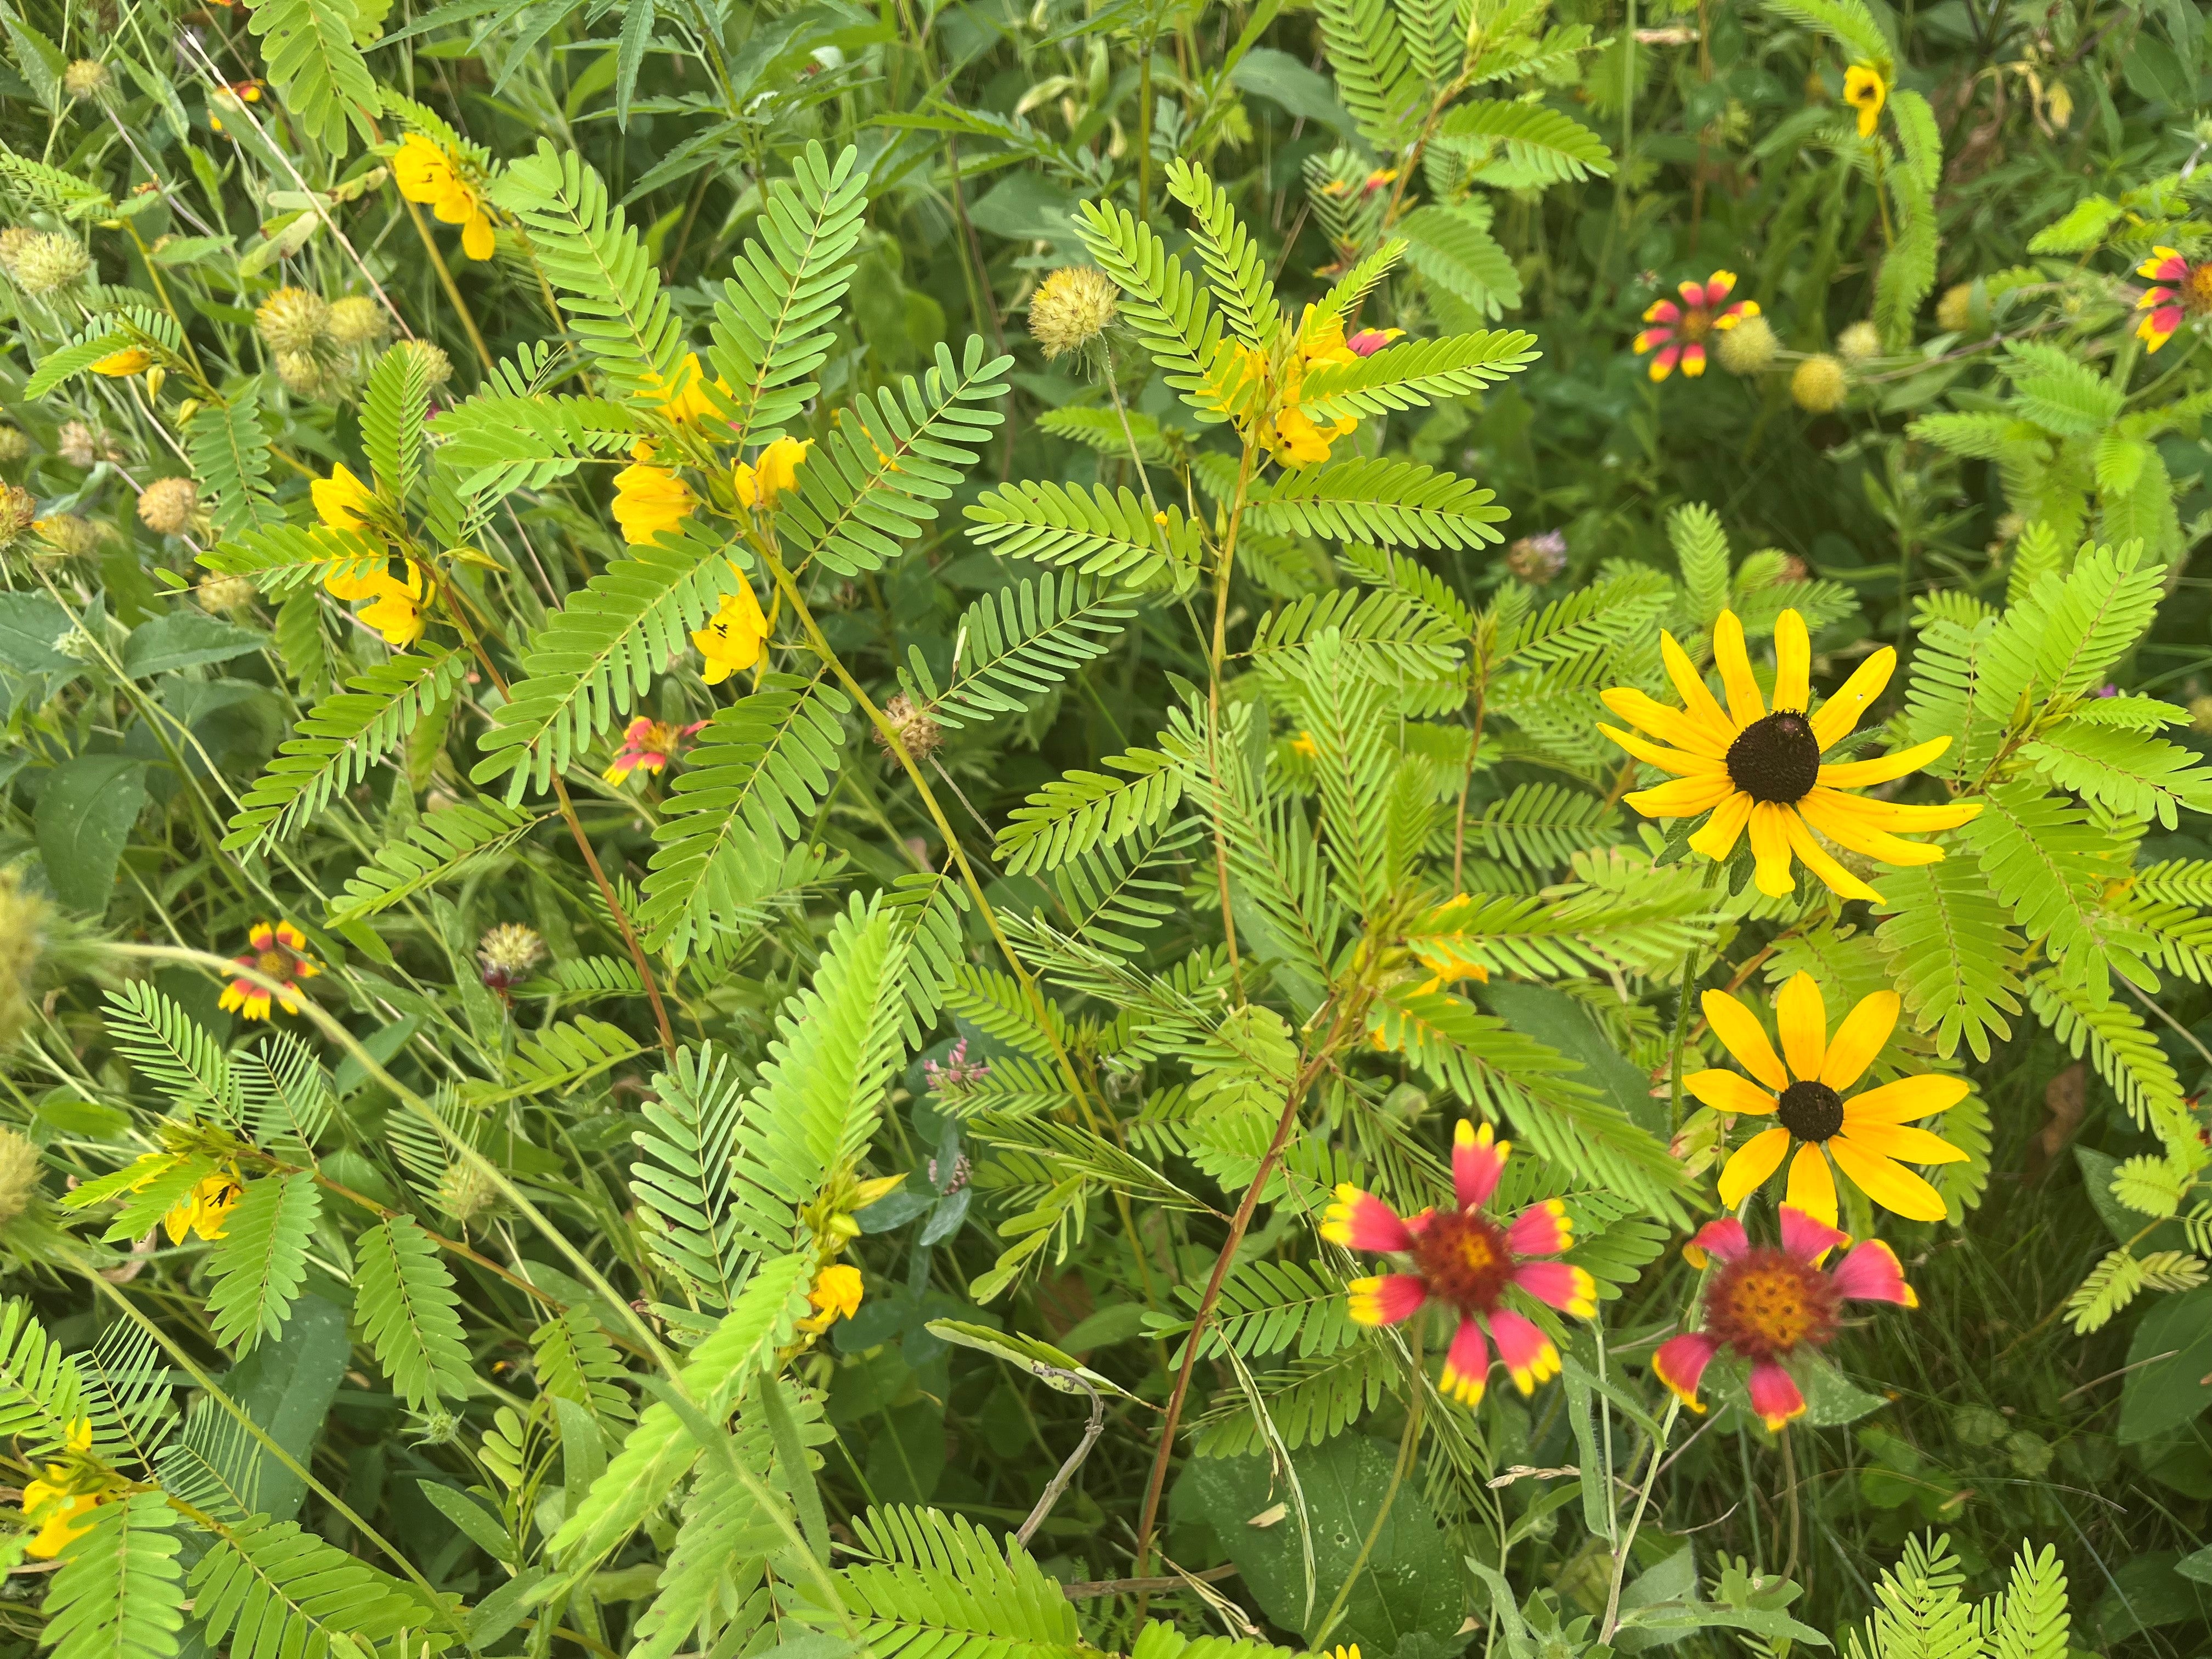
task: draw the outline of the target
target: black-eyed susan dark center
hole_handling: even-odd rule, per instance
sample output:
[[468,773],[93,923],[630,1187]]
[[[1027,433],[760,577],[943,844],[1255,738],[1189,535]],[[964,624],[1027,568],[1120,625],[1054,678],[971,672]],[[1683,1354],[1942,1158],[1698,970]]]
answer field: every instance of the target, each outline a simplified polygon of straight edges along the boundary
[[1834,1089],[1820,1081],[1800,1081],[1793,1083],[1780,1094],[1778,1115],[1780,1124],[1799,1140],[1821,1143],[1840,1131],[1844,1117],[1842,1098]]
[[1515,1267],[1503,1228],[1480,1214],[1444,1212],[1433,1215],[1417,1237],[1413,1253],[1414,1261],[1432,1297],[1450,1303],[1464,1312],[1489,1311],[1497,1306]]
[[1727,772],[1737,788],[1760,803],[1793,804],[1809,793],[1817,783],[1820,763],[1820,745],[1805,714],[1797,711],[1778,710],[1750,724],[1735,738],[1724,757]]
[[1824,1345],[1835,1334],[1838,1299],[1829,1276],[1813,1265],[1777,1248],[1755,1249],[1722,1266],[1707,1290],[1705,1331],[1723,1345],[1753,1361],[1780,1358],[1802,1346]]

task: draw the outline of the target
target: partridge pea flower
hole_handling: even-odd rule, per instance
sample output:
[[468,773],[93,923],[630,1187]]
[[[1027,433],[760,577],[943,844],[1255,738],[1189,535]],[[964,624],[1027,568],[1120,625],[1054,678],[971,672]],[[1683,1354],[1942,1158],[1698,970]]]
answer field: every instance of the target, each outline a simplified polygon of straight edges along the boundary
[[330,477],[313,480],[310,486],[311,499],[320,523],[326,527],[376,538],[379,533],[366,514],[377,501],[374,492],[342,464],[335,465]]
[[459,160],[425,136],[410,134],[392,157],[392,175],[404,199],[433,206],[434,216],[442,222],[462,225],[462,249],[471,260],[483,261],[492,258],[495,246],[492,222],[477,190],[465,179]]
[[2136,331],[2149,352],[2155,352],[2190,319],[2212,315],[2212,262],[2189,260],[2173,248],[2160,246],[2138,269],[2137,274],[2162,285],[2148,289],[2137,302],[2137,308],[2146,312]]
[[[307,956],[305,934],[287,921],[272,925],[265,921],[256,924],[249,934],[250,952],[233,958],[238,966],[250,969],[280,987],[274,998],[288,1013],[298,1013],[302,1002],[299,982],[320,973],[320,966]],[[250,981],[234,978],[218,999],[222,1010],[239,1012],[246,1019],[269,1019],[272,994]]]
[[425,629],[425,612],[428,594],[428,581],[422,567],[411,561],[402,560],[403,574],[399,578],[381,571],[368,580],[367,594],[374,601],[358,612],[361,621],[380,634],[389,647],[403,651],[418,641]]
[[1844,101],[1857,112],[1857,131],[1861,138],[1872,137],[1887,98],[1887,86],[1880,72],[1869,65],[1854,64],[1845,70],[1843,92]]
[[[43,1559],[52,1559],[92,1528],[90,1512],[109,1495],[105,1490],[81,1492],[73,1490],[72,1472],[67,1462],[46,1465],[44,1475],[27,1482],[21,1495],[24,1516],[40,1522],[40,1529],[25,1546],[25,1553]],[[65,1447],[68,1453],[80,1455],[89,1451],[91,1441],[90,1419],[77,1419],[65,1428]]]
[[659,532],[674,528],[691,514],[698,501],[687,484],[673,472],[641,461],[623,469],[614,479],[617,493],[611,512],[628,544],[650,543]]
[[1761,314],[1757,302],[1748,301],[1722,307],[1738,280],[1735,273],[1717,270],[1704,284],[1686,280],[1677,285],[1683,304],[1662,298],[1643,313],[1647,326],[1634,337],[1632,349],[1638,356],[1656,350],[1648,371],[1653,382],[1664,380],[1679,363],[1686,377],[1701,377],[1707,365],[1707,341],[1714,333],[1732,331],[1741,320]]
[[1692,1095],[1719,1112],[1772,1117],[1777,1121],[1736,1151],[1721,1171],[1719,1192],[1723,1206],[1733,1211],[1779,1169],[1794,1146],[1785,1202],[1829,1225],[1838,1218],[1832,1164],[1875,1203],[1911,1220],[1938,1221],[1947,1215],[1945,1201],[1931,1185],[1905,1165],[1962,1161],[1967,1154],[1911,1122],[1954,1106],[1969,1091],[1965,1079],[1938,1074],[1910,1077],[1845,1097],[1886,1043],[1897,1020],[1901,1000],[1892,991],[1877,992],[1861,1001],[1829,1037],[1823,995],[1811,975],[1799,971],[1782,988],[1775,1004],[1783,1052],[1778,1058],[1757,1017],[1739,1000],[1717,989],[1704,993],[1703,1009],[1715,1034],[1751,1078],[1720,1069],[1701,1071],[1684,1079]]
[[1692,850],[1723,863],[1747,829],[1758,889],[1771,896],[1795,891],[1792,858],[1844,899],[1880,899],[1876,890],[1844,868],[1811,832],[1884,864],[1915,866],[1941,860],[1942,848],[1904,840],[1899,833],[1929,832],[1961,825],[1979,812],[1979,804],[1902,805],[1865,799],[1850,792],[1905,776],[1940,757],[1951,743],[1947,736],[1878,758],[1823,764],[1821,754],[1849,735],[1893,672],[1897,653],[1887,647],[1869,656],[1816,713],[1810,710],[1808,635],[1800,614],[1785,609],[1777,620],[1773,706],[1767,708],[1751,671],[1741,624],[1733,612],[1723,611],[1714,629],[1713,650],[1727,701],[1723,708],[1675,640],[1662,631],[1660,641],[1667,672],[1685,707],[1674,709],[1632,688],[1613,688],[1601,694],[1607,706],[1648,738],[1601,726],[1600,730],[1632,756],[1674,775],[1671,781],[1625,797],[1644,817],[1663,819],[1712,815],[1687,842]]
[[641,769],[656,775],[662,773],[684,741],[707,724],[703,720],[679,728],[642,716],[631,721],[623,732],[623,745],[603,775],[610,783],[623,784],[635,772]]
[[1595,1311],[1595,1281],[1584,1268],[1547,1259],[1571,1249],[1573,1233],[1563,1204],[1556,1199],[1534,1205],[1505,1224],[1485,1212],[1510,1151],[1510,1143],[1494,1141],[1491,1127],[1462,1121],[1455,1130],[1452,1161],[1456,1207],[1401,1218],[1386,1203],[1348,1184],[1339,1185],[1321,1230],[1325,1239],[1352,1249],[1409,1256],[1411,1271],[1352,1280],[1348,1285],[1351,1318],[1363,1325],[1399,1324],[1433,1301],[1456,1314],[1458,1322],[1440,1381],[1443,1390],[1468,1406],[1480,1402],[1492,1364],[1492,1341],[1522,1395],[1560,1370],[1555,1346],[1534,1322],[1503,1304],[1506,1288],[1513,1285],[1549,1306],[1577,1317],[1589,1318]]
[[857,1312],[863,1298],[863,1278],[859,1269],[846,1264],[832,1264],[819,1270],[807,1297],[816,1312],[797,1322],[797,1329],[817,1333],[826,1329],[839,1317],[850,1318]]
[[102,357],[91,365],[93,372],[109,378],[126,377],[141,373],[150,365],[152,359],[147,352],[137,348],[126,348]]
[[1790,1205],[1780,1207],[1780,1248],[1753,1245],[1741,1222],[1731,1216],[1706,1224],[1692,1243],[1719,1264],[1704,1291],[1704,1328],[1675,1336],[1661,1346],[1653,1357],[1653,1373],[1692,1411],[1705,1410],[1697,1397],[1701,1379],[1711,1361],[1724,1350],[1749,1363],[1749,1402],[1770,1431],[1778,1431],[1807,1409],[1803,1395],[1786,1366],[1800,1351],[1824,1346],[1836,1334],[1842,1302],[1881,1301],[1911,1308],[1919,1305],[1893,1251],[1878,1239],[1859,1243],[1831,1271],[1819,1264],[1848,1237]]
[[757,506],[772,511],[781,495],[797,489],[798,470],[812,447],[813,441],[782,437],[766,446],[755,464],[735,462],[732,473],[733,492],[740,506],[749,508]]
[[721,599],[715,614],[703,629],[693,632],[691,640],[707,662],[702,678],[707,684],[719,684],[733,673],[750,666],[759,659],[768,625],[748,581],[740,574],[737,590]]

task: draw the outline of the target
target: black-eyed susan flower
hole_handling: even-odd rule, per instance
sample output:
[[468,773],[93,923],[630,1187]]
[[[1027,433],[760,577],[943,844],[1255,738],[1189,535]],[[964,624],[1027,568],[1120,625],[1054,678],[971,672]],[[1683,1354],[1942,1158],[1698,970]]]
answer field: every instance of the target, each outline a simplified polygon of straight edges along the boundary
[[1664,299],[1655,301],[1643,314],[1647,326],[1636,336],[1632,347],[1638,356],[1656,351],[1647,373],[1654,382],[1663,380],[1680,365],[1686,377],[1701,377],[1706,367],[1708,339],[1735,329],[1741,322],[1760,313],[1757,302],[1747,301],[1723,307],[1739,279],[1734,272],[1717,270],[1704,284],[1687,280],[1677,284],[1682,304]]
[[1674,1337],[1659,1346],[1651,1362],[1655,1376],[1693,1411],[1705,1411],[1697,1394],[1707,1365],[1724,1350],[1749,1364],[1748,1390],[1752,1408],[1773,1431],[1806,1411],[1805,1396],[1787,1367],[1801,1352],[1826,1346],[1837,1333],[1841,1303],[1876,1300],[1911,1308],[1919,1305],[1892,1249],[1879,1240],[1867,1240],[1851,1249],[1832,1271],[1820,1265],[1831,1250],[1849,1242],[1847,1236],[1790,1205],[1779,1210],[1780,1246],[1753,1246],[1741,1221],[1731,1217],[1711,1221],[1697,1235],[1692,1244],[1719,1264],[1705,1289],[1703,1328]]
[[[305,934],[288,921],[257,923],[249,934],[250,952],[234,958],[238,966],[250,969],[280,987],[274,999],[289,1013],[298,1013],[303,1001],[299,982],[320,974],[320,966],[307,956]],[[234,977],[218,999],[223,1010],[238,1012],[246,1019],[269,1019],[272,994],[250,981]]]
[[1857,112],[1857,132],[1862,138],[1872,136],[1887,99],[1887,85],[1880,71],[1869,64],[1853,64],[1845,70],[1842,94],[1844,102]]
[[750,585],[741,575],[735,591],[721,599],[716,612],[705,627],[692,633],[692,641],[706,660],[702,678],[707,684],[715,684],[759,660],[768,624]]
[[1775,1117],[1775,1125],[1756,1134],[1729,1158],[1718,1181],[1722,1204],[1732,1211],[1776,1173],[1792,1150],[1785,1202],[1832,1226],[1838,1218],[1832,1165],[1875,1203],[1910,1219],[1935,1222],[1946,1217],[1946,1204],[1936,1189],[1905,1165],[1962,1161],[1967,1154],[1912,1122],[1954,1106],[1969,1091],[1965,1079],[1937,1073],[1908,1078],[1846,1097],[1887,1041],[1898,1018],[1901,1000],[1894,992],[1880,991],[1861,1000],[1830,1037],[1823,995],[1811,975],[1800,971],[1785,982],[1774,1004],[1783,1052],[1778,1056],[1756,1015],[1737,998],[1717,989],[1705,992],[1702,1006],[1714,1033],[1751,1078],[1723,1069],[1701,1070],[1684,1079],[1693,1097],[1719,1112]]
[[1792,857],[1843,898],[1879,900],[1877,890],[1845,869],[1812,833],[1883,864],[1915,866],[1941,860],[1942,848],[1903,839],[1901,834],[1933,832],[1965,823],[1980,811],[1978,803],[1910,805],[1867,799],[1850,792],[1903,777],[1940,757],[1951,743],[1947,736],[1875,759],[1823,763],[1822,754],[1850,734],[1893,672],[1897,653],[1887,647],[1871,654],[1815,713],[1811,710],[1809,635],[1798,612],[1785,609],[1778,618],[1772,704],[1764,701],[1749,665],[1741,624],[1733,612],[1723,611],[1714,628],[1713,651],[1727,701],[1724,708],[1672,635],[1661,633],[1662,660],[1684,708],[1671,708],[1632,687],[1604,691],[1605,705],[1650,738],[1600,726],[1607,737],[1636,757],[1674,775],[1671,781],[1626,796],[1626,802],[1648,818],[1710,817],[1688,840],[1690,848],[1716,861],[1726,861],[1747,830],[1759,890],[1773,896],[1795,891]]
[[1323,1237],[1346,1249],[1409,1256],[1411,1271],[1352,1280],[1348,1285],[1351,1318],[1367,1326],[1400,1324],[1433,1301],[1458,1316],[1441,1379],[1443,1390],[1468,1405],[1480,1401],[1492,1366],[1491,1342],[1524,1395],[1561,1369],[1557,1349],[1536,1323],[1504,1304],[1510,1285],[1569,1316],[1588,1318],[1595,1313],[1595,1283],[1587,1270],[1552,1259],[1572,1247],[1572,1230],[1563,1203],[1556,1200],[1537,1203],[1505,1224],[1485,1212],[1510,1152],[1510,1143],[1494,1141],[1492,1128],[1462,1121],[1455,1129],[1452,1164],[1456,1207],[1401,1218],[1387,1204],[1347,1183],[1338,1187],[1322,1229]]
[[2189,319],[2212,315],[2212,262],[2191,260],[2172,247],[2159,246],[2138,269],[2137,274],[2159,284],[2144,291],[2136,307],[2146,313],[2136,330],[2148,351],[2155,352]]
[[660,532],[675,528],[692,514],[698,500],[686,483],[672,471],[640,460],[617,473],[614,480],[617,493],[611,511],[627,544],[650,543]]

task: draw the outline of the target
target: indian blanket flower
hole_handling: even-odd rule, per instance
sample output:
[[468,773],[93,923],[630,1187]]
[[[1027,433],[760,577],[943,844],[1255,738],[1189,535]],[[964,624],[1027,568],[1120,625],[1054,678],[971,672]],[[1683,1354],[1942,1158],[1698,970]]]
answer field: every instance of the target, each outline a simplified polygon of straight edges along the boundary
[[1667,379],[1679,363],[1686,378],[1702,376],[1707,363],[1707,342],[1713,335],[1734,330],[1741,321],[1760,314],[1756,301],[1741,301],[1723,307],[1739,279],[1735,272],[1717,270],[1704,284],[1687,280],[1677,284],[1682,304],[1666,299],[1656,300],[1644,313],[1643,319],[1648,325],[1633,338],[1632,349],[1638,356],[1656,351],[1647,373],[1655,383]]
[[665,722],[641,717],[633,720],[624,730],[623,746],[602,775],[610,782],[621,784],[639,769],[657,775],[664,771],[672,758],[678,752],[683,740],[697,732],[707,722],[700,721],[679,728]]
[[703,629],[692,632],[692,641],[707,661],[702,678],[707,684],[718,684],[733,673],[751,666],[759,659],[768,625],[748,580],[740,574],[736,591],[722,597],[715,614]]
[[1440,1382],[1443,1390],[1468,1406],[1481,1400],[1492,1364],[1492,1341],[1522,1395],[1561,1370],[1557,1348],[1534,1322],[1504,1304],[1509,1285],[1573,1317],[1589,1318],[1595,1313],[1595,1281],[1586,1270],[1550,1259],[1571,1248],[1574,1240],[1564,1203],[1557,1200],[1537,1203],[1505,1224],[1485,1212],[1510,1152],[1510,1143],[1494,1141],[1492,1128],[1462,1120],[1455,1129],[1452,1158],[1455,1207],[1401,1218],[1387,1204],[1347,1183],[1338,1187],[1322,1229],[1325,1239],[1352,1249],[1410,1256],[1412,1271],[1356,1279],[1348,1284],[1351,1318],[1363,1325],[1399,1324],[1433,1301],[1459,1316]]
[[1963,1078],[1932,1073],[1903,1079],[1845,1097],[1887,1042],[1898,1018],[1901,999],[1891,991],[1876,992],[1859,1002],[1830,1036],[1822,993],[1810,975],[1800,971],[1784,986],[1774,1001],[1782,1053],[1778,1056],[1756,1015],[1737,998],[1716,989],[1703,994],[1703,1010],[1715,1034],[1751,1078],[1723,1069],[1701,1070],[1684,1080],[1692,1095],[1717,1111],[1776,1119],[1735,1152],[1722,1170],[1718,1189],[1723,1206],[1733,1211],[1778,1170],[1793,1147],[1785,1202],[1832,1226],[1838,1218],[1832,1164],[1875,1203],[1911,1220],[1939,1221],[1947,1214],[1945,1201],[1931,1185],[1905,1165],[1960,1162],[1968,1155],[1912,1122],[1955,1106],[1969,1091]]
[[[33,1479],[23,1488],[22,1508],[26,1518],[40,1522],[40,1529],[25,1546],[26,1554],[50,1560],[91,1528],[90,1513],[108,1494],[103,1491],[76,1491],[70,1468],[65,1463],[47,1464],[42,1477]],[[77,1419],[65,1428],[65,1448],[70,1455],[88,1453],[92,1439],[89,1419]]]
[[492,222],[477,190],[464,177],[461,163],[453,154],[422,134],[406,137],[392,158],[392,175],[404,199],[432,206],[434,216],[442,222],[461,225],[463,252],[472,260],[483,261],[492,258],[495,245]]
[[1843,95],[1844,102],[1857,112],[1857,131],[1861,138],[1872,137],[1887,99],[1887,85],[1879,70],[1869,65],[1854,64],[1846,70],[1844,79]]
[[1966,823],[1979,811],[1978,804],[1904,805],[1864,798],[1850,792],[1901,778],[1930,763],[1949,747],[1948,735],[1874,759],[1823,763],[1821,755],[1849,735],[1887,684],[1896,665],[1896,652],[1886,647],[1869,656],[1816,713],[1811,709],[1809,635],[1800,613],[1784,609],[1776,623],[1776,672],[1771,710],[1753,677],[1741,621],[1724,611],[1714,627],[1713,652],[1726,696],[1725,708],[1670,634],[1660,635],[1665,670],[1685,707],[1674,709],[1632,688],[1613,688],[1601,694],[1606,706],[1648,738],[1601,726],[1599,729],[1631,755],[1674,775],[1670,781],[1625,797],[1644,817],[1664,819],[1712,815],[1688,841],[1690,848],[1717,862],[1727,860],[1747,829],[1759,890],[1773,896],[1794,892],[1793,857],[1833,891],[1846,899],[1880,899],[1875,890],[1845,869],[1812,832],[1883,864],[1915,866],[1941,860],[1942,848],[1904,840],[1899,833],[1934,832]]
[[698,501],[688,485],[672,471],[639,461],[623,470],[615,477],[617,494],[611,512],[628,544],[638,544],[652,541],[656,536],[681,524],[695,509]]
[[[233,958],[239,966],[248,968],[280,987],[274,998],[288,1013],[298,1013],[302,1002],[299,982],[320,973],[319,965],[306,955],[307,941],[303,933],[288,921],[257,923],[249,933],[250,952]],[[222,994],[219,1005],[226,1011],[236,1011],[247,1019],[269,1019],[272,994],[252,981],[234,977]]]
[[2146,289],[2136,307],[2146,313],[2136,331],[2151,353],[2157,350],[2188,320],[2212,315],[2212,261],[2191,261],[2173,248],[2155,246],[2151,257],[2138,268],[2137,274],[2161,285]]
[[1787,1365],[1802,1351],[1824,1346],[1836,1334],[1842,1302],[1876,1300],[1911,1308],[1919,1305],[1893,1251],[1878,1239],[1860,1243],[1831,1270],[1820,1265],[1831,1250],[1849,1242],[1847,1236],[1791,1205],[1779,1208],[1779,1246],[1753,1246],[1741,1222],[1731,1216],[1706,1224],[1692,1243],[1718,1264],[1704,1291],[1704,1328],[1678,1335],[1660,1346],[1652,1360],[1653,1373],[1692,1411],[1704,1412],[1697,1394],[1709,1363],[1725,1351],[1749,1363],[1748,1390],[1751,1406],[1771,1431],[1778,1431],[1807,1409],[1804,1396]]
[[832,1264],[819,1270],[807,1297],[816,1313],[796,1322],[799,1330],[817,1333],[825,1330],[839,1317],[850,1318],[858,1310],[863,1297],[863,1279],[859,1269],[846,1264]]

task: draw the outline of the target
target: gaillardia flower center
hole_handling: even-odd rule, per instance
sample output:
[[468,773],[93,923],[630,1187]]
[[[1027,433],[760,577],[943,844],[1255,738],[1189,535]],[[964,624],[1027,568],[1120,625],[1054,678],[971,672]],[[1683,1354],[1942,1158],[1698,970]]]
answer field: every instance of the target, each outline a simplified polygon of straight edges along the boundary
[[1823,1346],[1835,1335],[1839,1297],[1831,1276],[1807,1260],[1779,1248],[1754,1248],[1721,1266],[1706,1291],[1705,1333],[1723,1346],[1753,1361],[1777,1359],[1801,1346]]
[[1821,746],[1805,713],[1784,709],[1767,714],[1747,726],[1735,738],[1725,755],[1726,771],[1736,787],[1759,803],[1794,804],[1810,793],[1820,779]]
[[2185,310],[2191,316],[2212,315],[2212,259],[2193,264],[2180,287],[2180,296]]
[[264,977],[281,983],[289,981],[293,974],[296,960],[290,951],[280,948],[262,951],[257,953],[254,961],[255,969]]
[[1701,341],[1711,331],[1711,315],[1704,307],[1687,307],[1676,326],[1678,334],[1686,341]]
[[1479,1213],[1445,1211],[1434,1215],[1416,1237],[1411,1254],[1432,1296],[1454,1305],[1463,1313],[1492,1311],[1498,1304],[1505,1285],[1512,1279],[1515,1266],[1505,1229]]
[[1823,1142],[1835,1135],[1844,1126],[1845,1116],[1842,1097],[1836,1090],[1820,1081],[1795,1081],[1778,1096],[1778,1121],[1799,1141]]

